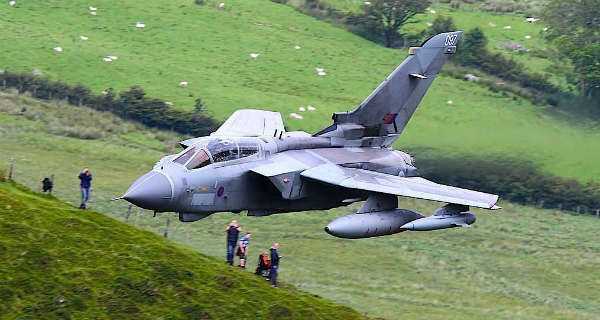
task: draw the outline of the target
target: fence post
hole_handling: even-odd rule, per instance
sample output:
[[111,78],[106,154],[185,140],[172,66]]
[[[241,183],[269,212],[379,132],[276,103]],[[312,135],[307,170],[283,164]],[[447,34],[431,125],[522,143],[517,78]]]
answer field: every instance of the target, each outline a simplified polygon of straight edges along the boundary
[[9,181],[13,180],[14,170],[14,159],[11,159],[10,162],[9,166],[8,179]]
[[128,207],[127,213],[126,216],[126,221],[128,221],[130,216],[132,212],[132,205],[131,203]]
[[539,207],[542,208],[544,207],[544,201],[542,198],[539,202]]
[[600,209],[596,209],[596,215],[599,219],[600,217]]
[[577,214],[580,214],[580,206],[577,206]]
[[170,217],[168,217],[166,223],[165,231],[164,232],[163,236],[166,238],[168,238],[169,227],[170,223]]
[[562,208],[563,206],[561,202],[558,206],[558,210],[562,211]]

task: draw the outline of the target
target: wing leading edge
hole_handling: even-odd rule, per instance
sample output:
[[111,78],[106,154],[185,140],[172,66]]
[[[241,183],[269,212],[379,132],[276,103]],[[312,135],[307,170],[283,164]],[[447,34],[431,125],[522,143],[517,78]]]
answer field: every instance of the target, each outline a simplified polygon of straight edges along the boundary
[[419,177],[400,177],[366,170],[342,167],[334,164],[324,164],[301,172],[301,176],[314,180],[347,188],[358,189],[375,192],[422,199],[458,204],[487,209],[497,209],[500,208],[495,205],[498,200],[498,196],[481,192],[438,184]]

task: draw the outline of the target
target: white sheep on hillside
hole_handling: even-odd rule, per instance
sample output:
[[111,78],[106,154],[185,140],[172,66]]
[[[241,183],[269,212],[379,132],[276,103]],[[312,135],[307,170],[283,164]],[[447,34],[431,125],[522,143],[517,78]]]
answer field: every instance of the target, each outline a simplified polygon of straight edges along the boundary
[[258,53],[251,53],[249,54],[252,59],[255,59],[259,57],[261,55]]
[[183,88],[187,87],[189,83],[187,82],[189,81],[181,81],[179,84],[179,86]]
[[135,27],[138,28],[145,28],[146,24],[145,26],[145,23],[137,21]]
[[58,53],[59,53],[63,52],[63,48],[61,47],[54,47],[53,50]]
[[300,115],[296,113],[291,113],[290,116],[291,118],[300,120],[303,119],[303,116]]
[[299,106],[298,110],[301,112],[305,112],[306,110],[306,108],[301,106],[300,108]]
[[316,111],[316,108],[310,105],[308,105],[307,108],[308,111]]
[[540,20],[540,19],[532,17],[528,17],[524,20],[526,20],[526,22],[530,23],[534,23]]
[[12,7],[14,7],[16,5],[16,1],[12,0],[11,2],[10,0],[8,4]]
[[92,6],[90,6],[88,7],[89,11],[97,11],[97,8]]
[[218,8],[220,9],[224,9],[225,7],[225,3],[222,2],[218,4]]
[[87,41],[89,38],[86,36],[82,36],[84,35],[80,36],[80,39],[83,41]]

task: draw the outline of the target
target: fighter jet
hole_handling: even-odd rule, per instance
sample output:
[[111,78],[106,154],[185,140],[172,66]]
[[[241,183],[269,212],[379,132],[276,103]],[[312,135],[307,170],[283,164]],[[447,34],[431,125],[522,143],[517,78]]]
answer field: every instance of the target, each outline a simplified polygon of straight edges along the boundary
[[[407,153],[393,149],[392,145],[403,131],[429,87],[449,57],[455,54],[462,31],[436,34],[418,47],[410,48],[408,57],[352,112],[334,112],[332,125],[314,134],[303,132],[286,132],[280,113],[260,110],[246,109],[235,111],[211,136],[194,138],[180,142],[183,149],[180,153],[164,157],[158,161],[152,170],[136,180],[121,198],[137,206],[157,212],[176,212],[182,222],[196,221],[218,212],[246,212],[250,216],[266,216],[280,213],[330,209],[365,200],[358,212],[333,220],[324,230],[333,236],[345,238],[363,238],[387,235],[409,230],[422,231],[467,226],[475,222],[475,215],[469,211],[470,207],[496,209],[499,196],[435,183],[418,176],[412,157]],[[446,204],[429,216],[398,207],[398,196],[438,201]]]

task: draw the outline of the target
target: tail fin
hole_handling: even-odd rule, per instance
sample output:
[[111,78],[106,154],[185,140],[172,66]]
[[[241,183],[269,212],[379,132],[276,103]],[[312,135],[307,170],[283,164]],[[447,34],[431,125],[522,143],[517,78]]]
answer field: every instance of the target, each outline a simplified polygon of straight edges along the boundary
[[333,116],[334,124],[318,133],[314,136],[328,136],[347,137],[348,133],[343,131],[351,131],[354,138],[371,137],[380,137],[380,144],[389,145],[399,136],[412,116],[427,90],[449,57],[456,52],[456,46],[462,34],[462,30],[436,35],[424,42],[421,47],[410,47],[410,55],[352,112],[336,112]]

